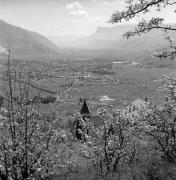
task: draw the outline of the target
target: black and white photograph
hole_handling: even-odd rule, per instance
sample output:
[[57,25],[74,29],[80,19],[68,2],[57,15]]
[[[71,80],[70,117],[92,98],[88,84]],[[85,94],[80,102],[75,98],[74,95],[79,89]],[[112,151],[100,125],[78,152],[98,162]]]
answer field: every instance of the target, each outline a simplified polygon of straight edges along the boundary
[[176,0],[0,0],[0,180],[176,180]]

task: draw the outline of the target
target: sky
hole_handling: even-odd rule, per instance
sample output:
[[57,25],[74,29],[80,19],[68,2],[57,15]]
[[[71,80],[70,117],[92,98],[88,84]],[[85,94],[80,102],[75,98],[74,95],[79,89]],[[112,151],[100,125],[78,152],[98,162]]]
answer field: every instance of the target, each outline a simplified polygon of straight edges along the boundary
[[[96,31],[97,27],[104,26],[111,27],[112,25],[107,23],[107,21],[110,17],[113,12],[118,10],[120,11],[124,9],[126,5],[124,0],[0,0],[0,19],[12,24],[29,30],[34,31],[46,36],[56,36],[79,35],[87,35],[92,33]],[[171,9],[162,12],[162,16],[166,18],[166,22],[170,23],[174,23],[174,18],[176,22],[176,12],[174,17],[173,14],[173,10],[171,13]],[[137,23],[138,19],[135,19],[129,22],[131,24]],[[152,15],[156,15],[154,12]]]

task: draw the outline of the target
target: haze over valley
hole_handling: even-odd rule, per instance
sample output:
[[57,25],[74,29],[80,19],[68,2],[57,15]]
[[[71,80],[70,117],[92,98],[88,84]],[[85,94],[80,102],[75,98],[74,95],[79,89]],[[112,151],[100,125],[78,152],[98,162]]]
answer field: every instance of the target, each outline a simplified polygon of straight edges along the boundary
[[135,26],[136,25],[117,25],[113,27],[98,27],[95,32],[88,36],[81,37],[77,36],[54,37],[52,38],[48,37],[59,47],[71,47],[76,48],[93,49],[98,50],[102,49],[106,49],[115,50],[121,52],[119,51],[134,52],[147,51],[151,51],[154,49],[159,49],[167,47],[170,44],[165,40],[164,36],[164,33],[156,30],[140,36],[136,36],[129,39],[123,37],[123,34],[130,30],[134,30]]
[[[32,69],[33,73],[39,76],[38,78],[34,78],[35,90],[47,90],[43,91],[46,97],[51,91],[56,96],[58,89],[65,85],[62,83],[65,82],[73,77],[77,77],[78,84],[75,84],[76,91],[71,92],[71,96],[76,97],[73,101],[77,101],[81,97],[85,97],[89,99],[95,97],[97,100],[106,95],[111,98],[128,100],[128,102],[137,98],[146,98],[155,99],[156,102],[160,102],[160,96],[156,89],[157,85],[153,82],[163,76],[161,75],[171,71],[175,68],[175,64],[172,62],[167,62],[151,57],[155,50],[160,50],[167,47],[168,43],[162,35],[162,32],[153,31],[147,34],[137,37],[132,38],[128,40],[122,37],[123,33],[134,28],[134,25],[119,25],[112,27],[98,27],[95,33],[88,36],[82,37],[68,36],[65,40],[65,36],[61,38],[59,43],[56,43],[57,39],[47,38],[40,34],[12,25],[3,21],[0,21],[0,33],[1,57],[3,64],[7,57],[3,53],[4,49],[11,49],[11,57],[15,59],[14,63],[18,66],[22,63]],[[101,86],[106,86],[100,92]],[[78,79],[82,76],[82,80]],[[105,83],[107,85],[101,85]]]

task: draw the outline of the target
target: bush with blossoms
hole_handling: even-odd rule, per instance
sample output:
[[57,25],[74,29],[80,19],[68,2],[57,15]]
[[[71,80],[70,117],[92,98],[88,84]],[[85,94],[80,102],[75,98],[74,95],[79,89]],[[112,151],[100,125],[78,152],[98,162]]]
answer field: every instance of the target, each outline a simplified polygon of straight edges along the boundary
[[[96,127],[94,123],[87,120],[87,122],[90,124],[85,126],[89,128],[89,132],[83,130],[82,133],[84,138],[83,143],[81,149],[81,156],[87,159],[89,163],[94,166],[97,171],[101,176],[106,177],[112,176],[114,174],[118,173],[122,165],[132,163],[136,157],[136,138],[137,136],[135,132],[135,128],[133,127],[129,118],[125,118],[120,111],[112,108],[102,108],[98,109],[98,114],[101,122],[100,126]],[[85,120],[82,118],[83,124],[85,124]]]
[[40,111],[40,103],[36,101],[37,102],[28,103],[31,99],[31,91],[30,84],[31,80],[30,77],[31,73],[22,68],[18,69],[11,68],[9,63],[8,66],[4,73],[3,80],[3,93],[5,101],[4,106],[1,110],[0,123],[0,179],[9,179],[18,180],[41,178],[48,177],[52,175],[60,172],[60,169],[65,169],[68,167],[72,166],[73,163],[67,155],[63,153],[69,150],[69,145],[71,139],[72,141],[72,136],[63,129],[57,119],[56,113],[49,112],[48,114],[45,114]]
[[[86,127],[86,129],[83,128],[82,133],[84,138],[81,150],[81,156],[88,160],[88,161],[102,176],[107,178],[122,172],[122,166],[126,169],[130,169],[131,175],[141,172],[144,176],[159,177],[168,177],[169,173],[171,178],[175,175],[173,170],[175,170],[176,158],[176,97],[176,75],[173,73],[164,77],[159,81],[159,89],[162,93],[165,100],[163,104],[157,105],[149,103],[146,109],[139,110],[140,116],[131,116],[131,111],[128,111],[129,107],[121,110],[109,107],[111,106],[98,109],[97,115],[98,114],[101,122],[101,126],[96,126],[95,123],[89,120],[82,119],[82,125]],[[163,167],[165,167],[165,174],[161,172]],[[136,169],[139,163],[142,166]],[[90,130],[87,131],[87,126]]]
[[167,162],[172,164],[176,164],[176,74],[172,73],[168,75],[164,75],[163,78],[158,81],[159,85],[159,89],[162,93],[164,97],[165,101],[163,105],[157,106],[158,105],[152,106],[150,108],[151,112],[146,116],[145,117],[144,121],[140,123],[140,127],[143,132],[149,137],[151,141],[155,142],[155,147],[157,150],[158,154],[160,154],[162,159]]

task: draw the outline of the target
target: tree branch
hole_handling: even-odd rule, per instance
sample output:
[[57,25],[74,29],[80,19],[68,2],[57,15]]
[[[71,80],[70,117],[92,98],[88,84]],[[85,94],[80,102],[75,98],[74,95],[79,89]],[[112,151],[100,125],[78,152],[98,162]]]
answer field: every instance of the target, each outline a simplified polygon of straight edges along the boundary
[[109,21],[108,22],[113,24],[116,23],[121,22],[123,19],[127,21],[131,19],[137,15],[138,14],[143,12],[144,13],[148,12],[149,7],[156,6],[160,6],[160,3],[164,3],[166,1],[162,0],[152,0],[154,1],[146,2],[146,1],[138,3],[132,4],[131,4],[127,7],[128,9],[127,11],[123,11],[121,12],[117,11],[116,13],[113,13]]

